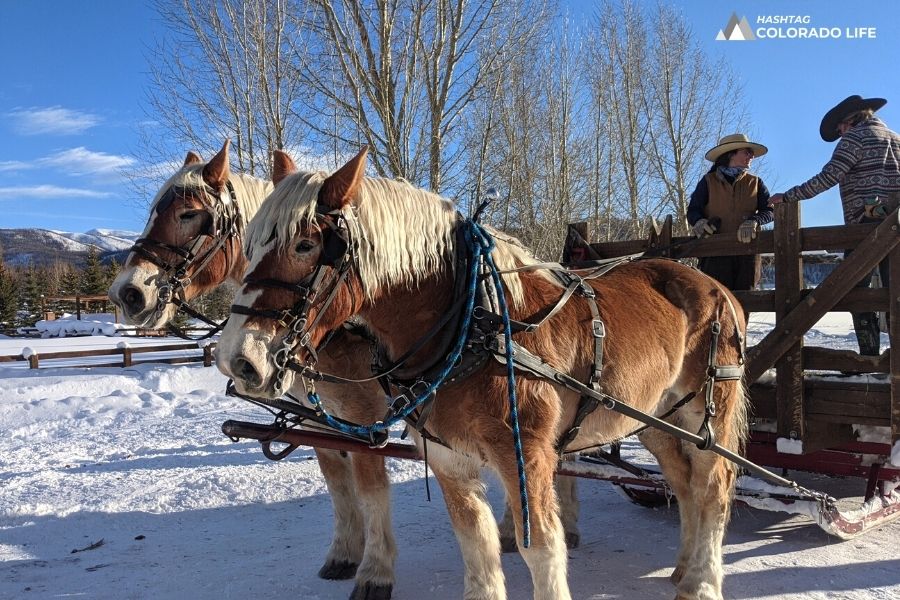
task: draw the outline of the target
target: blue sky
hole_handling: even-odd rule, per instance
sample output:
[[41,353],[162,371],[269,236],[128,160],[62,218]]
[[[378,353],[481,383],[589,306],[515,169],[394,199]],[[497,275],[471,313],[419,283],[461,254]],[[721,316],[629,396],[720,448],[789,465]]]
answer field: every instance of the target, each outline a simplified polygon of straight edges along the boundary
[[[142,230],[146,215],[143,199],[120,174],[121,169],[139,169],[131,155],[137,150],[139,123],[153,118],[142,109],[147,78],[149,49],[164,32],[150,2],[95,0],[89,2],[0,0],[4,28],[0,43],[0,155],[0,227],[39,227],[77,231],[99,228]],[[900,80],[895,73],[900,57],[900,1],[856,3],[834,0],[760,0],[748,1],[694,0],[677,3],[706,52],[726,57],[742,77],[750,107],[751,137],[771,148],[768,155],[757,162],[771,191],[781,191],[817,173],[835,147],[822,141],[817,133],[823,113],[849,94],[884,97],[890,101],[878,114],[894,129],[900,128]],[[809,16],[807,27],[840,27],[840,39],[760,39],[753,41],[715,41],[716,35],[734,12],[747,18],[753,30],[765,26],[756,22],[761,15]],[[803,224],[809,226],[841,223],[840,205],[836,189],[803,203]],[[876,27],[876,39],[846,39],[847,28]],[[581,11],[593,3],[575,1]]]

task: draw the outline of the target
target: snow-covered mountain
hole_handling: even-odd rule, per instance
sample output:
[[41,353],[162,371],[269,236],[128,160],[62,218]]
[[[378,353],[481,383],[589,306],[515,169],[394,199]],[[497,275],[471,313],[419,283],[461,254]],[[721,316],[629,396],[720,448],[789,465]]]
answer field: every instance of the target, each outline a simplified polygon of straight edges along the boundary
[[123,255],[141,233],[128,231],[104,229],[93,229],[84,233],[70,232],[33,228],[0,229],[0,245],[3,251],[3,259],[6,264],[12,266],[25,266],[29,264],[44,265],[59,261],[82,264],[92,245],[98,247],[104,260],[113,255],[120,263]]

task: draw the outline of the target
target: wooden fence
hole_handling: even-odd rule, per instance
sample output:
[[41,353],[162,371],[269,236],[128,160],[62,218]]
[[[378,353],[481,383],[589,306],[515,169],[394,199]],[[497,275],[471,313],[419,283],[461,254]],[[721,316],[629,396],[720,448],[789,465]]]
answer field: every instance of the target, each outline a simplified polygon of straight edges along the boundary
[[[121,358],[113,362],[82,364],[84,365],[61,365],[60,368],[111,367],[128,367],[133,365],[149,363],[180,364],[202,362],[204,366],[211,366],[214,360],[213,355],[215,344],[211,343],[201,348],[195,343],[129,347],[73,351],[49,352],[0,356],[0,363],[22,361],[28,361],[30,369],[38,369],[41,360],[68,359],[104,356],[117,356]],[[197,355],[166,358],[153,358],[142,360],[135,360],[133,355],[149,353],[178,351],[195,350],[201,351]]]

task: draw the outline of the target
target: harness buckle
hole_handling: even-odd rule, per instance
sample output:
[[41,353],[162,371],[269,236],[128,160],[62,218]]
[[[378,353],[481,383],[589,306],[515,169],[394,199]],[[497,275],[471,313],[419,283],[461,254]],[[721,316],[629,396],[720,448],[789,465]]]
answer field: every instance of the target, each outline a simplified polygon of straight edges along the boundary
[[595,338],[605,338],[606,334],[604,322],[600,319],[594,319],[592,322],[592,333]]

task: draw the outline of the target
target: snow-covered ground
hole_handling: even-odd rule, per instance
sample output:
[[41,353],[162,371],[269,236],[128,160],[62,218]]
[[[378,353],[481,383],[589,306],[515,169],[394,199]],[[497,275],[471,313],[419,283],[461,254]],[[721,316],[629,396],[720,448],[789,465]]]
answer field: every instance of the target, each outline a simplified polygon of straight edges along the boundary
[[[0,598],[195,599],[247,598],[346,599],[353,582],[327,582],[315,577],[331,538],[331,505],[311,450],[299,450],[280,464],[265,459],[254,442],[231,443],[218,427],[225,419],[266,420],[260,410],[223,394],[224,379],[215,369],[198,366],[30,370],[0,366]],[[848,542],[833,540],[807,519],[736,506],[725,547],[726,598],[900,599],[900,522]],[[629,503],[604,482],[580,482],[582,546],[570,552],[570,582],[574,598],[584,600],[672,598],[675,590],[668,582],[678,541],[677,509],[647,509]],[[390,460],[394,523],[399,546],[396,600],[442,600],[462,597],[462,564],[437,485],[431,485],[433,501],[425,501],[423,464]],[[811,334],[816,344],[852,348],[855,344],[848,315],[828,316]],[[55,349],[116,344],[116,337],[55,340],[0,340],[0,355],[19,353],[22,346],[55,342]],[[529,598],[532,592],[526,567],[517,554],[503,558],[511,600]],[[837,495],[861,494],[861,481],[806,477],[806,482]],[[758,339],[772,324],[765,314],[751,320],[751,339]],[[499,511],[501,491],[489,478],[489,495]]]

